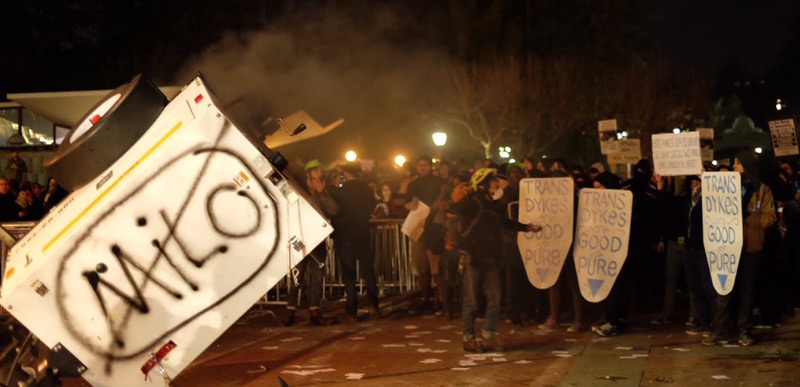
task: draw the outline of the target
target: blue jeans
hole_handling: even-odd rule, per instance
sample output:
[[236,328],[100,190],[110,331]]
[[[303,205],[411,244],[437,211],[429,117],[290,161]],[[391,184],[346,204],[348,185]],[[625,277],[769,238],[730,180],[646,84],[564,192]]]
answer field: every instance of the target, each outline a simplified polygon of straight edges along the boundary
[[463,337],[464,341],[475,339],[475,320],[477,316],[478,309],[477,304],[478,292],[482,290],[486,301],[486,309],[485,322],[483,328],[483,337],[487,339],[493,338],[495,334],[499,315],[502,289],[499,268],[495,266],[491,266],[478,268],[471,265],[465,265],[463,275],[463,304],[462,309]]

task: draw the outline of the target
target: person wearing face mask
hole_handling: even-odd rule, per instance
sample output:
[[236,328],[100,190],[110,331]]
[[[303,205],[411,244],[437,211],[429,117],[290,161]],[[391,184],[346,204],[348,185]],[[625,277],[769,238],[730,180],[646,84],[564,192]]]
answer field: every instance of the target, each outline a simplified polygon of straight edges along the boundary
[[[498,204],[503,195],[499,180],[496,175],[496,168],[481,168],[474,173],[469,184],[463,183],[455,187],[451,195],[452,203],[449,210],[460,217],[462,234],[456,247],[467,260],[463,265],[462,281],[463,293],[462,305],[463,347],[466,352],[481,352],[485,350],[497,350],[501,348],[496,336],[496,327],[500,310],[501,294],[501,267],[503,260],[503,227],[514,227],[521,232],[541,232],[541,226],[527,225],[511,221],[501,213]],[[475,338],[475,321],[478,309],[476,301],[481,290],[486,300],[486,313],[480,341]]]

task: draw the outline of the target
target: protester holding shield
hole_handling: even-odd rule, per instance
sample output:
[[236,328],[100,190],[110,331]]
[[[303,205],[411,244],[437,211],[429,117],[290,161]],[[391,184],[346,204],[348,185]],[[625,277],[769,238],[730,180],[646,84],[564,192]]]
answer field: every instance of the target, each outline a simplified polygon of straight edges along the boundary
[[[738,343],[746,347],[755,343],[751,330],[753,325],[754,287],[758,271],[759,261],[764,244],[766,229],[770,227],[776,222],[777,218],[770,189],[760,181],[756,164],[757,160],[752,152],[741,151],[737,154],[733,161],[734,171],[740,172],[742,181],[742,201],[744,205],[741,212],[743,220],[744,241],[733,290],[725,295],[717,295],[712,334],[701,342],[706,345],[725,344],[729,342],[728,330],[732,320],[736,317],[736,328],[738,332]],[[738,299],[739,305],[738,313],[733,307],[732,302],[734,298]]]

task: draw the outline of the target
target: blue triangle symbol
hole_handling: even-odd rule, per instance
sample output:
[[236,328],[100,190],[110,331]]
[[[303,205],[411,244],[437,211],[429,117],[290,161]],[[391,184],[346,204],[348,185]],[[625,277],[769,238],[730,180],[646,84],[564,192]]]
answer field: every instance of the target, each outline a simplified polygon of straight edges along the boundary
[[719,280],[722,288],[725,289],[726,287],[726,285],[727,275],[722,274],[718,274]]
[[588,283],[590,287],[592,294],[593,297],[595,297],[599,288],[603,285],[604,281],[605,280],[599,279],[588,279]]
[[540,279],[540,281],[544,282],[546,278],[549,271],[549,269],[536,269]]

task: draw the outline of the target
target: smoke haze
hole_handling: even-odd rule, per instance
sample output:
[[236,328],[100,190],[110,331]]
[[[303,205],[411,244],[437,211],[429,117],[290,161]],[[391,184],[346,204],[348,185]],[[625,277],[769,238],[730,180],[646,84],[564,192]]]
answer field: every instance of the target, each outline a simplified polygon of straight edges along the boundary
[[346,149],[355,149],[361,158],[372,159],[403,153],[412,158],[423,152],[430,153],[432,145],[430,140],[431,122],[427,117],[428,109],[449,81],[450,62],[445,54],[420,41],[410,41],[404,36],[405,30],[415,21],[406,19],[399,10],[386,7],[375,10],[344,10],[322,9],[310,14],[295,15],[265,30],[242,35],[228,35],[200,55],[187,61],[175,81],[185,83],[199,70],[224,103],[239,99],[247,113],[246,120],[256,125],[269,117],[284,117],[298,110],[304,110],[324,127],[339,118],[344,118],[344,124],[329,134],[280,149],[285,154],[331,161],[342,158]]

